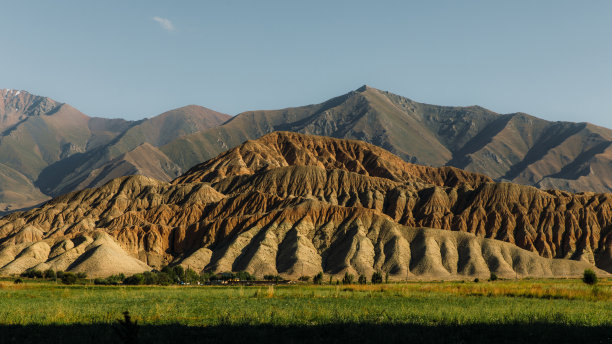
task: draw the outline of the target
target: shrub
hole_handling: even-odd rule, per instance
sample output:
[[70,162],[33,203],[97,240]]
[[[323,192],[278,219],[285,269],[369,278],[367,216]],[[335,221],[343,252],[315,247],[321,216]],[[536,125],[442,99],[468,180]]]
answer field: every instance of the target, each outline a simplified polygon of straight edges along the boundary
[[122,273],[120,273],[120,274],[107,277],[108,284],[115,285],[117,285],[123,282],[126,278],[124,274]]
[[170,280],[170,281],[175,283],[184,282],[186,281],[186,272],[184,268],[180,265],[177,265],[173,267],[168,266],[164,266],[161,270],[161,273],[165,273]]
[[318,272],[313,278],[313,282],[316,284],[322,284],[323,277],[323,273],[322,272]]
[[495,273],[491,273],[490,276],[489,280],[491,281],[495,281],[499,278],[498,277]]
[[123,282],[123,284],[132,285],[140,285],[144,284],[145,280],[145,278],[143,274],[135,274],[131,276],[126,278]]
[[75,274],[71,273],[65,272],[62,276],[61,280],[63,284],[71,285],[76,283],[77,281],[77,277]]
[[126,279],[125,275],[122,273],[121,274],[115,275],[110,276],[104,279],[102,279],[98,278],[94,280],[94,284],[101,285],[117,285],[121,283]]
[[43,278],[43,272],[39,270],[31,269],[32,270],[28,270],[20,274],[21,277],[34,278]]
[[583,275],[583,282],[589,285],[595,285],[597,282],[597,276],[595,272],[591,269],[585,269]]
[[377,271],[378,272],[374,272],[371,277],[371,283],[374,284],[381,284],[383,281],[383,277],[381,272]]
[[64,274],[64,272],[60,270],[61,271],[57,271],[56,274],[56,278],[61,279],[63,278]]
[[361,274],[362,275],[359,275],[358,279],[358,283],[361,284],[367,284],[367,279],[365,275]]
[[342,281],[343,284],[352,284],[354,280],[354,276],[353,275],[348,273],[349,272],[345,272],[345,274]]
[[476,283],[480,282],[479,281],[479,278],[475,278],[474,281]]
[[211,281],[218,280],[216,274],[215,274],[211,272],[205,272],[200,275],[200,280],[205,281]]
[[164,272],[160,272],[156,274],[157,280],[157,284],[162,285],[169,285],[173,283],[173,281],[169,274],[168,274]]
[[87,274],[84,272],[78,272],[76,275],[78,279],[85,279],[87,278]]
[[386,272],[385,277],[385,283],[388,283],[389,281],[389,274],[390,273]]
[[[219,279],[223,281],[227,281],[232,280],[236,278],[236,274],[235,274],[232,272],[223,272],[217,275],[217,279]],[[270,276],[274,276],[272,275],[267,275]]]
[[50,269],[49,269],[45,271],[44,270],[43,277],[47,279],[55,279],[56,277],[56,272],[54,270]]
[[23,279],[22,281],[20,278],[16,279],[14,282],[15,284],[19,284],[23,283]]
[[236,273],[236,278],[237,278],[241,281],[251,281],[255,280],[255,277],[248,272],[246,271],[243,271]]
[[310,276],[300,276],[298,279],[299,281],[306,282],[310,281]]
[[264,275],[264,280],[277,282],[282,281],[282,277],[278,275]]
[[149,271],[147,271],[142,274],[144,279],[143,284],[149,285],[153,285],[158,283],[158,281],[157,274],[153,273]]

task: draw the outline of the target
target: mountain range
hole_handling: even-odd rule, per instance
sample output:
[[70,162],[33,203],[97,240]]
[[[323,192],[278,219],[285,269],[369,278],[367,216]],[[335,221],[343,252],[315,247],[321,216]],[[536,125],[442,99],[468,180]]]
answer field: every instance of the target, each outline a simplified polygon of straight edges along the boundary
[[216,126],[227,120],[230,116],[197,106],[188,106],[170,111],[150,119],[135,121],[89,117],[67,104],[59,103],[46,97],[36,96],[24,91],[10,90],[0,90],[0,210],[7,212],[36,205],[56,195],[85,187],[100,185],[115,177],[134,174],[148,175],[161,179],[169,180],[180,174],[180,169],[155,148],[181,136]]
[[179,264],[197,271],[247,271],[257,276],[276,273],[291,279],[322,272],[336,276],[348,273],[369,275],[375,271],[389,272],[391,279],[449,279],[487,277],[493,273],[505,278],[528,277],[577,277],[588,267],[605,276],[612,271],[612,194],[576,194],[560,191],[543,191],[534,187],[494,181],[485,175],[450,167],[432,167],[409,163],[379,147],[360,141],[276,131],[255,140],[251,140],[193,167],[170,183],[143,176],[118,177],[99,187],[73,192],[57,197],[38,208],[10,214],[0,218],[0,275],[18,274],[28,269],[50,269],[85,272],[92,277],[149,270],[167,264]]
[[233,117],[198,106],[191,105],[138,121],[89,117],[69,105],[23,91],[0,89],[0,209],[5,213],[34,206],[54,197],[84,188],[100,186],[116,177],[138,174],[169,182],[190,168],[246,141],[276,131],[285,131],[361,140],[382,147],[409,162],[433,166],[452,166],[486,175],[498,181],[506,181],[548,189],[558,189],[573,192],[612,192],[612,130],[585,123],[551,122],[522,113],[500,115],[478,106],[452,107],[424,104],[387,92],[365,86],[319,104],[277,110],[244,112]]
[[477,106],[463,107],[446,107],[418,103],[406,98],[364,86],[354,91],[320,104],[272,111],[256,111],[241,113],[219,127],[181,137],[162,147],[162,151],[172,158],[182,168],[188,168],[248,139],[254,139],[273,131],[289,131],[333,137],[363,140],[386,149],[409,162],[435,166],[452,166],[488,175],[496,180],[513,182],[545,189],[560,189],[573,192],[610,192],[612,188],[612,147],[612,130],[586,123],[550,122],[522,113],[501,115]]

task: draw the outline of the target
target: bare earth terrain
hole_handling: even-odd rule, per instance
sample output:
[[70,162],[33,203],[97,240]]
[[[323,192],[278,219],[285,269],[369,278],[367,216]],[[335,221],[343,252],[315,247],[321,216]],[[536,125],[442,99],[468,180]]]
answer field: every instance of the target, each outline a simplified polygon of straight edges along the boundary
[[374,271],[388,272],[392,279],[447,279],[487,277],[493,272],[504,277],[576,277],[594,264],[601,276],[612,270],[611,194],[573,194],[557,191],[545,192],[532,187],[493,182],[488,177],[450,167],[437,168],[411,164],[378,147],[357,140],[342,140],[280,131],[245,143],[193,168],[170,184],[142,176],[124,177],[112,180],[103,186],[61,196],[36,209],[11,214],[0,219],[0,274],[17,274],[31,268],[85,272],[92,277],[139,272],[176,262],[197,271],[247,271],[255,275],[278,274],[291,278],[323,272],[335,275],[350,273],[370,275]]

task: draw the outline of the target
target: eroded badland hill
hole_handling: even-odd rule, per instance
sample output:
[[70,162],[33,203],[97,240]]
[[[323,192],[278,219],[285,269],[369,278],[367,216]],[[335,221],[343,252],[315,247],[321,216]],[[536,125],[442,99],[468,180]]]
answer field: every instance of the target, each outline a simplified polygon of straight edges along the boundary
[[612,194],[575,194],[559,191],[543,191],[529,186],[493,182],[489,177],[451,167],[435,168],[408,163],[383,149],[364,142],[285,132],[276,132],[245,143],[193,168],[170,183],[143,176],[120,177],[102,186],[57,197],[39,208],[11,214],[0,219],[0,274],[15,274],[30,268],[83,271],[94,277],[120,272],[133,273],[172,263],[180,263],[195,270],[228,271],[246,270],[256,275],[279,274],[294,278],[323,271],[332,274],[352,273],[369,274],[377,270],[389,272],[392,278],[457,278],[488,275],[492,272],[505,277],[577,276],[594,264],[602,275],[612,271]]

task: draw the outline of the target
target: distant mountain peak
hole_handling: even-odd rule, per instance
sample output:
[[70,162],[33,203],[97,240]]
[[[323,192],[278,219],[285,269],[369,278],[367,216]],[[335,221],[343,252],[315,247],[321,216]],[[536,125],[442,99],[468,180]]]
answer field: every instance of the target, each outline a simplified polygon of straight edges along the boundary
[[8,89],[0,89],[0,115],[6,116],[0,122],[0,127],[6,127],[14,124],[26,117],[23,116],[39,115],[50,112],[63,104],[58,102],[57,102],[50,98],[34,95],[24,90]]
[[6,104],[10,103],[13,101],[23,100],[38,101],[45,100],[53,102],[59,104],[59,103],[47,97],[36,95],[24,90],[11,89],[7,88],[8,89],[0,89],[0,99]]
[[28,92],[23,90],[11,89],[0,89],[0,99],[5,103],[10,103],[20,99],[34,99],[38,98],[43,99],[44,97],[33,95]]
[[13,96],[17,96],[22,93],[27,93],[27,92],[22,90],[8,89],[1,89],[0,92],[4,97]]
[[364,91],[375,89],[370,86],[365,84],[363,85],[357,89],[356,88],[356,92],[366,92]]

